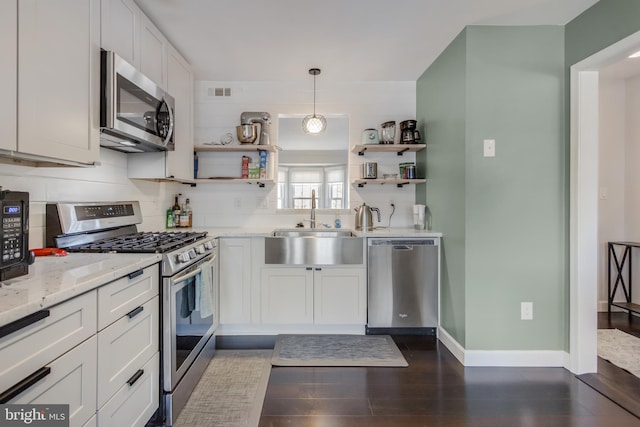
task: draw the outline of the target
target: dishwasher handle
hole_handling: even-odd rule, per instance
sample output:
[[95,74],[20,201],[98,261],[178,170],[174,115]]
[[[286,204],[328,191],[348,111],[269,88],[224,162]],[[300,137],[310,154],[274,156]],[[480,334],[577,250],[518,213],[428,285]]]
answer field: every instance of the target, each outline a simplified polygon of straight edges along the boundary
[[420,239],[414,238],[403,239],[383,238],[377,238],[373,239],[368,239],[368,246],[392,246],[395,248],[402,249],[406,248],[406,250],[414,246],[438,246],[438,242],[437,239],[429,238],[424,238]]

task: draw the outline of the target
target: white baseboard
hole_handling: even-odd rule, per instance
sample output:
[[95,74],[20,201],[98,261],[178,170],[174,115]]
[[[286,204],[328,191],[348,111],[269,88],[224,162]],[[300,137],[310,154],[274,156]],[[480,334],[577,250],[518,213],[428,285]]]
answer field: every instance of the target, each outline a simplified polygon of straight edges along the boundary
[[568,359],[568,352],[557,350],[468,350],[463,347],[452,337],[447,332],[444,328],[439,327],[439,339],[465,367],[473,367],[565,367]]

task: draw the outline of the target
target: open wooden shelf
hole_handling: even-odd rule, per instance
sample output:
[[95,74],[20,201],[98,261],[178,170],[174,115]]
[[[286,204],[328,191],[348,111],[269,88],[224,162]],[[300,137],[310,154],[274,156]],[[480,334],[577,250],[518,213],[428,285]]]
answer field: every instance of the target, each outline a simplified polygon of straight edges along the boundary
[[384,185],[386,184],[395,185],[398,187],[402,187],[405,185],[424,183],[426,182],[426,179],[358,179],[353,181],[353,184],[359,187],[363,187],[367,184],[371,184]]
[[194,147],[194,151],[199,152],[240,152],[263,151],[274,152],[276,149],[276,147],[272,145],[262,145],[247,144],[243,145],[202,145]]
[[426,148],[426,144],[369,144],[367,145],[356,145],[351,148],[352,152],[362,156],[367,152],[394,152],[401,156],[405,152],[415,152],[420,151]]
[[274,184],[276,180],[270,179],[241,178],[202,178],[196,179],[192,185],[201,184],[218,184],[222,183],[235,184],[239,184],[243,183],[248,184],[255,184],[262,188],[263,187],[268,184]]

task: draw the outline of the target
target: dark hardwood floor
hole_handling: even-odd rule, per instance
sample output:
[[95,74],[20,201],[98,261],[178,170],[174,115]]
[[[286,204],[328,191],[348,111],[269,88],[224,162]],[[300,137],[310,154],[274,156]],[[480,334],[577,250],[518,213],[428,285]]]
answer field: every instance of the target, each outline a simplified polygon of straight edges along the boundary
[[272,367],[259,427],[293,426],[298,427],[368,427],[395,426],[402,427],[425,426],[608,426],[640,426],[640,420],[562,368],[464,368],[448,350],[433,337],[403,337],[393,337],[410,365],[404,368]]
[[[578,378],[586,383],[640,418],[640,379],[626,371],[599,357],[598,359],[597,373],[580,375]],[[627,313],[615,312],[610,317],[605,313],[598,313],[598,329],[617,329],[635,336],[640,337],[640,318],[633,316],[630,318]]]

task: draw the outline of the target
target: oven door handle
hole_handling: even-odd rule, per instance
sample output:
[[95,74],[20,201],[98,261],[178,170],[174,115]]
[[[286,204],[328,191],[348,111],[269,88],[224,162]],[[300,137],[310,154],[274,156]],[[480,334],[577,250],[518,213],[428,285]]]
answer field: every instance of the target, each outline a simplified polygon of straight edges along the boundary
[[[202,272],[202,269],[203,268],[199,267],[175,278],[171,279],[171,283],[172,285],[186,280],[199,274]],[[215,258],[215,254],[214,254],[209,257],[202,260],[198,265],[202,265],[203,264],[212,262]]]
[[183,275],[177,277],[171,280],[172,284],[178,283],[184,281],[201,273],[202,269],[201,268],[197,268],[197,269],[191,271]]

